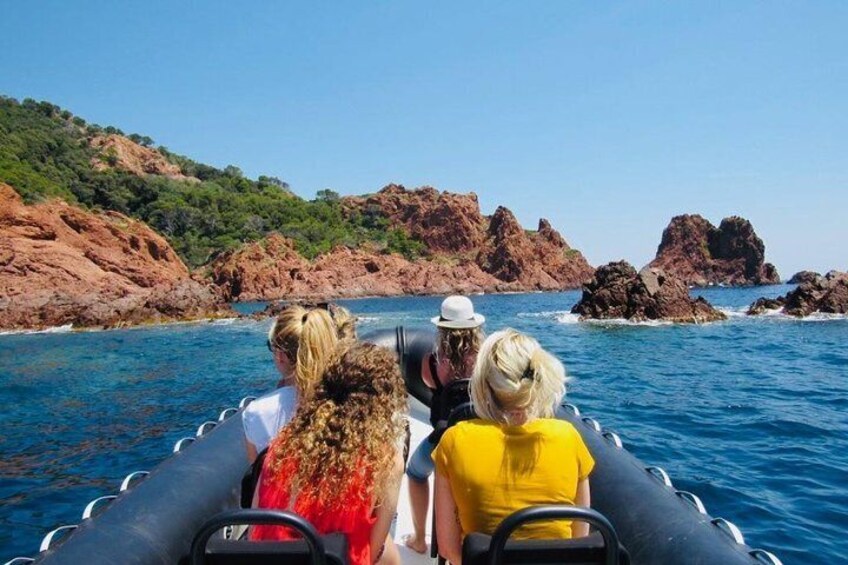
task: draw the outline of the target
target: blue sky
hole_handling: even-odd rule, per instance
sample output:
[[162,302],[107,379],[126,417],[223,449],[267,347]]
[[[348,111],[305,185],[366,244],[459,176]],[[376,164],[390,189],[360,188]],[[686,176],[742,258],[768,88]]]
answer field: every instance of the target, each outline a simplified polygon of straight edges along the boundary
[[4,2],[0,17],[0,94],[50,100],[94,122],[148,135],[170,149],[218,166],[237,164],[251,177],[266,174],[286,179],[297,193],[308,198],[324,187],[346,194],[372,192],[391,182],[478,194],[485,214],[504,204],[529,228],[543,215],[595,264],[623,258],[639,266],[652,259],[664,227],[675,213],[700,213],[715,223],[734,213],[749,218],[765,242],[767,255],[785,277],[802,268],[848,270],[848,2],[418,2],[327,3],[175,2]]

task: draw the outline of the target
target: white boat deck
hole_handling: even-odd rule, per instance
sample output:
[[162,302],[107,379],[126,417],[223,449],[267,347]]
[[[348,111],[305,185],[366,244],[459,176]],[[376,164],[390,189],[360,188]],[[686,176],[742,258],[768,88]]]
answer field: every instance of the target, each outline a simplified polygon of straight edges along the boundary
[[[424,554],[420,554],[406,547],[403,542],[404,537],[412,534],[414,530],[412,522],[407,483],[408,478],[404,475],[402,482],[398,503],[396,524],[393,531],[396,544],[400,553],[402,563],[414,565],[423,564],[432,565],[436,560],[430,558],[429,543],[431,538],[432,514],[432,477],[430,478],[431,490],[431,503],[428,508],[427,531],[428,551]],[[429,423],[429,410],[414,399],[410,399],[410,428],[411,432],[410,449],[410,456],[422,440],[427,437],[431,430]]]

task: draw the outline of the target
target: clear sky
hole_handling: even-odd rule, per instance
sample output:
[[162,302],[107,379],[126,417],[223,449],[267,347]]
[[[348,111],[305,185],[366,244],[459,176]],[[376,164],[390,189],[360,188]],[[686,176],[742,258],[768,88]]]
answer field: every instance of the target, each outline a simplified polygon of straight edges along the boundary
[[214,165],[236,164],[251,177],[266,174],[286,179],[298,194],[311,198],[318,189],[331,188],[343,194],[374,192],[389,182],[477,193],[485,214],[503,203],[530,229],[543,215],[595,264],[623,258],[639,266],[652,259],[664,227],[675,213],[700,213],[715,223],[734,213],[750,219],[784,278],[802,268],[848,270],[848,2],[334,2],[297,4],[238,2],[32,2],[0,0],[0,94],[52,101],[93,122],[151,136],[170,149]]

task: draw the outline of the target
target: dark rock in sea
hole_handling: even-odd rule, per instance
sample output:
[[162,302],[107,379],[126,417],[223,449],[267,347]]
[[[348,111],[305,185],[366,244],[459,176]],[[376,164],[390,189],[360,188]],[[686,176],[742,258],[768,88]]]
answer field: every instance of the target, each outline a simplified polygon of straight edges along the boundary
[[725,315],[714,308],[703,298],[691,299],[686,285],[682,280],[659,269],[647,268],[638,273],[629,263],[622,261],[607,264],[598,268],[592,280],[584,285],[581,299],[571,312],[581,315],[581,319],[614,319],[621,318],[635,321],[660,320],[684,323],[700,323],[726,319]]
[[823,277],[819,277],[812,281],[802,283],[795,289],[784,296],[771,301],[762,298],[756,301],[749,309],[749,314],[761,314],[764,310],[764,304],[768,308],[775,304],[781,304],[785,314],[800,317],[807,316],[815,312],[837,314],[848,314],[848,273],[835,271],[831,271]]
[[747,312],[748,315],[757,315],[762,314],[768,311],[773,311],[782,309],[785,305],[785,297],[778,297],[774,299],[762,297],[756,300],[749,308]]
[[788,282],[790,284],[795,284],[810,283],[814,282],[822,276],[819,273],[811,271],[804,270],[802,271],[796,272]]
[[729,286],[775,284],[781,281],[774,265],[764,262],[765,247],[748,220],[735,216],[723,219],[718,229],[700,215],[687,215],[675,216],[663,233],[656,257],[648,266],[663,269],[666,273],[678,276],[687,284],[696,286],[721,285]]

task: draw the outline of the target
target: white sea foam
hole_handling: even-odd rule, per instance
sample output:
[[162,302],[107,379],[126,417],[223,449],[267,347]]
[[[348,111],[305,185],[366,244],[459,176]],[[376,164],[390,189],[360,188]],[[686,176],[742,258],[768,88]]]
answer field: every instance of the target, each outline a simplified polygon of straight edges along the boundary
[[14,330],[0,331],[0,335],[8,335],[31,334],[44,334],[67,333],[73,330],[73,324],[67,324],[65,325],[52,327],[39,330]]
[[729,318],[743,318],[747,316],[748,306],[742,306],[740,307],[716,307],[716,309],[723,313]]
[[586,324],[602,326],[635,326],[654,327],[675,325],[675,322],[664,320],[649,320],[637,321],[620,318],[616,318],[612,319],[604,319],[600,320],[594,319],[587,319],[580,322]]
[[356,315],[356,324],[368,325],[372,324],[377,323],[382,319],[377,316],[368,316]]
[[570,310],[557,310],[555,311],[529,312],[518,313],[516,317],[523,318],[553,318],[557,319],[561,316],[565,314],[570,314]]

